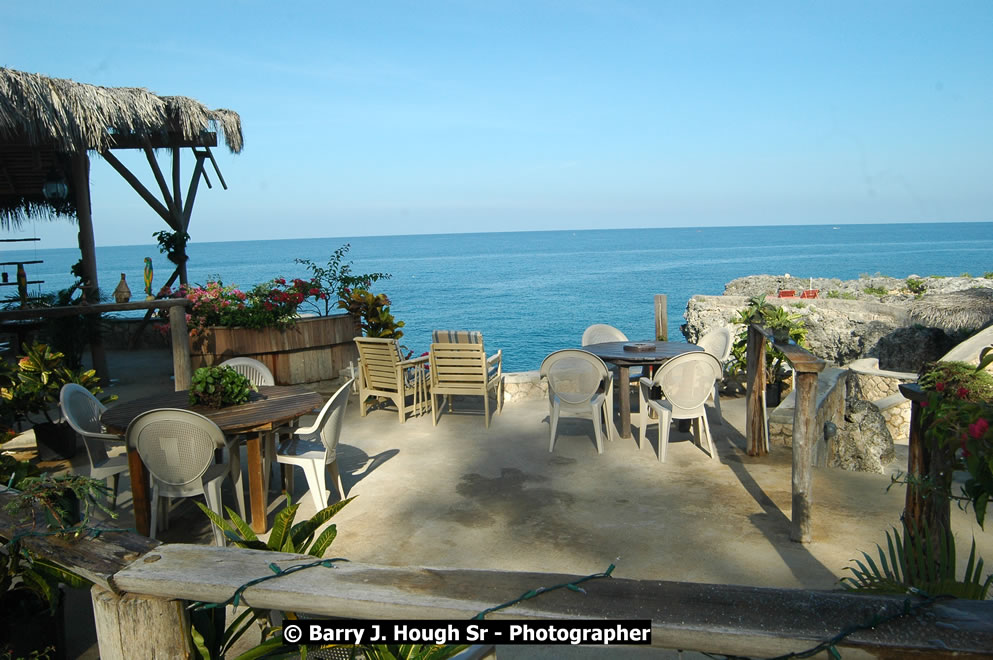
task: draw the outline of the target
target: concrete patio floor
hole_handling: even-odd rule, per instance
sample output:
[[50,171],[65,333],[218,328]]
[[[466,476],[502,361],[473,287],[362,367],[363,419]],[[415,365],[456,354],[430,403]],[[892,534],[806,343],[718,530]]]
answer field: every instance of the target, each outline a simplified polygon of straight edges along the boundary
[[[493,569],[588,574],[602,571],[613,562],[617,577],[822,589],[836,588],[852,558],[884,541],[884,532],[899,523],[904,501],[904,487],[890,488],[890,476],[817,468],[814,477],[813,542],[804,545],[790,541],[791,449],[775,446],[767,457],[753,458],[744,453],[745,399],[723,399],[724,426],[709,412],[719,460],[712,460],[684,433],[672,430],[666,463],[657,461],[657,427],[649,428],[648,441],[639,451],[636,428],[630,438],[607,441],[602,456],[596,453],[591,420],[562,418],[554,452],[548,453],[548,403],[545,399],[507,403],[485,429],[480,398],[457,398],[454,414],[445,409],[436,427],[428,414],[399,423],[395,409],[373,410],[363,419],[355,395],[350,398],[339,450],[339,464],[347,495],[357,497],[334,518],[339,532],[330,553],[356,561],[397,565]],[[111,353],[111,367],[121,380],[110,389],[124,400],[171,388],[171,356],[162,350]],[[974,535],[981,555],[993,558],[993,536],[978,527],[972,514],[953,508],[952,517],[960,554],[965,558]],[[209,527],[197,508],[190,506],[160,538],[167,541],[210,540]],[[301,503],[298,520],[315,512],[301,471],[296,472],[294,500]],[[270,521],[286,500],[270,493]],[[899,447],[893,472],[906,467],[905,447]],[[129,524],[130,499],[121,498],[122,524]]]
[[[790,541],[791,450],[775,446],[767,457],[751,458],[744,453],[745,399],[723,399],[724,426],[709,412],[719,460],[711,460],[690,438],[673,427],[666,464],[657,460],[657,431],[650,429],[647,444],[639,451],[636,428],[631,438],[607,441],[603,455],[597,455],[590,419],[562,418],[554,452],[548,453],[548,402],[543,399],[508,403],[485,429],[480,398],[456,399],[455,413],[444,412],[436,428],[429,414],[399,423],[395,409],[374,410],[362,418],[354,394],[350,399],[339,448],[339,463],[347,495],[357,497],[334,518],[339,533],[328,554],[364,563],[585,574],[602,572],[612,563],[616,577],[795,588],[835,589],[851,559],[885,541],[884,532],[899,523],[905,489],[890,486],[890,476],[820,468],[814,474],[813,542],[804,545]],[[171,389],[171,356],[163,351],[144,350],[109,354],[114,384],[107,389],[123,401]],[[174,513],[170,529],[158,535],[163,542],[212,543],[210,528],[204,515],[187,501]],[[975,536],[980,556],[993,558],[993,536],[976,525],[972,513],[952,508],[952,521],[962,562]],[[84,623],[88,595],[75,594],[81,624],[69,629],[78,636],[78,657],[97,657],[92,622]],[[531,648],[501,648],[500,657],[563,657],[563,647]],[[315,512],[302,473],[297,471],[294,500],[301,502],[298,521]],[[126,475],[122,477],[118,526],[134,525]],[[285,502],[285,497],[270,492],[269,522]],[[899,447],[893,472],[906,467],[906,447]],[[86,457],[81,449],[72,466],[85,473]],[[234,507],[233,493],[225,489],[225,504]],[[583,649],[570,649],[571,657],[582,657]],[[643,657],[642,650],[629,649],[631,657]]]

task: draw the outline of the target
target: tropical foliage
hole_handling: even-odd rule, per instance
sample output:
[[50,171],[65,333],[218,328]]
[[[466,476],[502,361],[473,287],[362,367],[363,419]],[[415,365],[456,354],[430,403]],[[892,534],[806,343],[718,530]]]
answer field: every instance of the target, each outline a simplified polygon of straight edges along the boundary
[[[765,327],[772,331],[777,341],[783,342],[788,341],[806,347],[807,329],[800,315],[789,311],[784,308],[767,303],[764,296],[755,296],[749,300],[748,306],[737,313],[731,322],[742,326],[734,341],[727,369],[730,375],[743,375],[747,369],[747,348],[748,326],[754,323]],[[768,343],[766,353],[766,383],[781,383],[786,377],[784,366],[786,355]]]
[[251,393],[257,391],[255,385],[245,376],[226,366],[202,367],[197,369],[192,376],[189,394],[189,401],[193,406],[198,404],[216,408],[226,405],[237,405],[245,403],[249,400]]
[[319,315],[329,315],[334,301],[347,297],[346,291],[357,288],[368,289],[373,283],[383,279],[389,279],[391,274],[379,272],[360,274],[352,274],[352,262],[342,263],[351,245],[347,243],[335,250],[329,259],[326,266],[321,266],[308,259],[295,259],[295,263],[306,265],[312,274],[311,282],[323,294],[316,301],[307,301]]

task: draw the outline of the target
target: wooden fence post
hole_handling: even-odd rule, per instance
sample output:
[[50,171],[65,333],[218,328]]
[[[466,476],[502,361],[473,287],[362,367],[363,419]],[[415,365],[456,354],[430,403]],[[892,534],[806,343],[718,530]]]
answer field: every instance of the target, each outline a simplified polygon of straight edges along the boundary
[[179,391],[189,389],[191,385],[192,369],[189,340],[189,334],[186,319],[186,307],[177,305],[169,308],[170,325],[174,366],[174,383],[175,391]]
[[950,529],[950,501],[947,494],[941,490],[940,485],[948,480],[947,474],[950,470],[950,466],[944,465],[941,457],[935,452],[930,451],[924,440],[923,413],[920,404],[928,399],[917,383],[898,385],[902,395],[911,402],[911,412],[907,475],[917,479],[930,479],[939,488],[931,490],[908,483],[905,499],[904,524],[911,535],[916,535],[923,529],[938,531],[942,529]]
[[809,543],[811,538],[812,483],[813,452],[817,439],[817,430],[815,426],[817,388],[818,376],[817,372],[804,372],[796,371],[794,377],[796,387],[792,439],[792,490],[791,541]]
[[668,341],[668,325],[667,302],[667,294],[656,294],[654,297],[655,319],[656,339],[659,341]]
[[101,660],[126,660],[130,658],[191,658],[192,654],[190,623],[184,601],[150,596],[127,594],[117,595],[95,584],[91,590],[91,598]]
[[765,366],[766,338],[757,328],[749,325],[747,338],[746,369],[746,435],[747,453],[751,456],[761,456],[768,454],[768,445],[765,403],[765,389],[766,381]]

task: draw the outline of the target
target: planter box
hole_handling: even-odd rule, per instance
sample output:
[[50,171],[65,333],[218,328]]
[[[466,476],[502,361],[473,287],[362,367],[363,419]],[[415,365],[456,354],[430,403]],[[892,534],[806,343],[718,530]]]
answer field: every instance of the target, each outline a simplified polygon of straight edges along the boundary
[[232,357],[251,357],[265,364],[273,374],[277,385],[301,384],[335,379],[350,361],[357,362],[358,354],[353,339],[362,333],[354,318],[346,314],[301,318],[294,326],[283,329],[252,329],[237,327],[210,327],[203,338],[191,343],[192,368],[216,365]]

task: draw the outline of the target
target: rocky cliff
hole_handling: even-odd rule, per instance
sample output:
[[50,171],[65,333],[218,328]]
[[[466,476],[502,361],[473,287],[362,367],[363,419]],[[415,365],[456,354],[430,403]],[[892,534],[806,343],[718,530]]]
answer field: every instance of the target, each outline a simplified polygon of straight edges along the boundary
[[[868,357],[878,358],[880,369],[916,372],[924,362],[937,359],[974,332],[993,324],[993,279],[966,277],[910,277],[903,279],[878,276],[845,281],[834,279],[757,275],[737,279],[727,284],[723,296],[694,296],[687,305],[682,333],[691,343],[712,327],[730,324],[734,314],[748,305],[748,297],[766,294],[772,304],[783,306],[803,319],[808,329],[809,350],[816,355],[835,364],[844,365],[856,359]],[[779,290],[794,290],[797,294],[809,288],[818,289],[817,298],[778,298]]]

